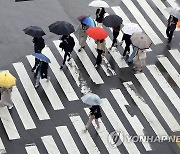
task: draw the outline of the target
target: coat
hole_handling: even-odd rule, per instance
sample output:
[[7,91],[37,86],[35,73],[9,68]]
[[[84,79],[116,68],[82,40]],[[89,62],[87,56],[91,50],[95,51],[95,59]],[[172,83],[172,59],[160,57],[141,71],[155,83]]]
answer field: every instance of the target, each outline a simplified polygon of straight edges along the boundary
[[104,40],[101,44],[101,41],[97,41],[97,49],[102,50],[105,54],[106,48],[106,41]]
[[2,106],[7,105],[5,106],[13,105],[13,103],[11,97],[12,88],[7,89],[5,90],[4,88],[4,91],[2,87],[1,92],[1,96],[0,105]]
[[97,119],[101,117],[102,117],[101,110],[100,111],[100,106],[98,105],[93,105],[90,109],[89,107],[90,111],[90,115],[94,115],[95,117],[95,119]]
[[75,43],[74,38],[69,35],[63,35],[60,40],[62,41],[59,46],[61,49],[62,47],[62,51],[63,50],[66,52],[72,52],[75,45]]
[[33,40],[34,45],[34,49],[35,53],[41,53],[42,49],[45,47],[45,43],[43,38],[41,36],[40,38],[34,37]]
[[174,17],[175,16],[170,15],[168,21],[168,27],[169,25],[171,30],[175,30],[176,29],[176,25],[178,21],[178,18]]
[[38,73],[38,71],[40,71],[41,79],[42,79],[46,78],[47,80],[48,72],[48,67],[49,67],[48,63],[47,63],[43,61],[41,61],[36,70],[35,75],[36,77]]
[[102,23],[102,21],[106,12],[105,12],[104,8],[98,8],[96,11],[96,20],[98,23]]
[[86,27],[81,24],[77,27],[75,34],[76,33],[77,34],[77,38],[79,42],[80,45],[83,46],[85,45],[87,37],[86,31],[87,27]]

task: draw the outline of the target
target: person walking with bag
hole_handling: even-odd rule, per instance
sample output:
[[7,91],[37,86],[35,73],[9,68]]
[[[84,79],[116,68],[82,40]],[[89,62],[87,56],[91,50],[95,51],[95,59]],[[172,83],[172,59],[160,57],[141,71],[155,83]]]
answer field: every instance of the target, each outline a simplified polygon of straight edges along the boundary
[[[34,44],[34,52],[37,53],[41,53],[43,48],[45,47],[45,43],[43,38],[41,37],[34,37],[32,41]],[[40,62],[40,60],[36,58],[35,59],[35,63],[32,69],[32,72],[34,72],[34,71],[37,67]]]
[[101,7],[97,9],[96,12],[96,19],[95,19],[97,23],[97,26],[101,26],[103,18],[104,18],[105,13],[106,13],[104,8],[102,7]]
[[84,50],[85,46],[87,38],[86,30],[88,29],[88,26],[84,24],[81,22],[81,23],[78,27],[75,33],[77,34],[77,37],[80,45],[80,49],[78,51],[80,52],[83,48]]
[[12,109],[14,105],[12,99],[11,100],[12,87],[8,88],[4,87],[1,87],[1,95],[0,106],[6,106],[9,108],[7,109]]
[[69,57],[67,61],[70,61],[71,57],[71,52],[72,52],[75,45],[75,41],[74,41],[73,37],[72,37],[69,35],[63,35],[60,40],[62,41],[59,46],[61,49],[62,47],[62,51],[63,49],[65,53],[64,56],[63,62],[60,68],[61,69],[63,69],[63,67],[65,64],[67,56]]
[[96,60],[95,67],[99,66],[101,64],[102,60],[102,54],[106,55],[105,54],[106,48],[106,44],[105,39],[103,40],[97,40],[96,42],[97,46],[97,50],[98,54]]
[[177,18],[172,15],[170,15],[170,18],[169,16],[167,27],[166,32],[168,39],[168,43],[170,43],[172,39],[175,28],[176,30],[176,25],[178,21],[178,18]]
[[94,119],[97,126],[97,128],[100,128],[99,121],[98,120],[101,116],[102,118],[100,106],[98,105],[93,105],[93,106],[88,109],[90,109],[89,118],[89,119],[86,125],[85,126],[85,130],[87,130],[91,124]]

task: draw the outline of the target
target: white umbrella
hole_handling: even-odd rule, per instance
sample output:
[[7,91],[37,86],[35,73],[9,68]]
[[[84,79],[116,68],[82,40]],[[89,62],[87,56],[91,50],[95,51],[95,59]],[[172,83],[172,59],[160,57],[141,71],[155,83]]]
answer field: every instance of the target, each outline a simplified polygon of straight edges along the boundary
[[147,49],[151,46],[152,42],[148,35],[144,33],[140,32],[135,32],[137,33],[133,33],[130,39],[131,39],[132,44],[136,47],[140,49]]
[[136,32],[142,32],[142,30],[140,26],[138,24],[134,23],[129,23],[125,25],[124,26],[122,29],[122,31],[126,34],[131,35]]
[[82,97],[81,96],[81,100],[83,101],[83,103],[93,106],[91,105],[100,105],[102,102],[99,96],[93,93],[88,93]]
[[92,1],[90,4],[89,2],[89,6],[96,7],[100,7],[109,8],[109,4],[108,6],[107,2],[100,0],[96,0]]
[[180,10],[178,10],[172,7],[167,7],[165,10],[171,15],[172,15],[177,18],[180,19]]

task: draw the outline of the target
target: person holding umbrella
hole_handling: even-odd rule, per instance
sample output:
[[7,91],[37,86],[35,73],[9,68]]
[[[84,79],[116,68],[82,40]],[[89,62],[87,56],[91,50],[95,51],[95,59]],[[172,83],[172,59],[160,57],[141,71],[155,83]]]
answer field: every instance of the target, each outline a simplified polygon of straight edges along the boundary
[[119,43],[122,44],[124,40],[126,45],[123,53],[123,57],[125,57],[128,51],[128,55],[130,52],[130,46],[132,43],[130,39],[131,37],[131,35],[127,34],[124,33],[122,39],[123,40]]
[[[23,30],[25,33],[26,34],[32,36],[33,38],[32,42],[34,43],[34,52],[37,53],[41,53],[42,49],[45,47],[45,43],[43,38],[41,37],[45,35],[46,35],[43,30],[39,27],[35,26],[30,26],[28,27]],[[34,71],[38,65],[40,61],[38,60],[40,59],[35,58],[35,63],[33,69],[32,67],[32,72],[34,72]]]
[[73,37],[72,37],[69,35],[63,35],[60,40],[62,41],[59,46],[61,49],[62,47],[62,51],[63,49],[65,53],[64,56],[63,62],[60,68],[61,69],[63,69],[63,67],[65,64],[67,56],[69,57],[67,61],[70,61],[71,57],[71,52],[72,52],[75,45],[75,41],[74,41]]
[[105,13],[106,13],[104,7],[101,7],[97,9],[96,12],[96,19],[95,19],[97,23],[98,27],[99,25],[100,27],[103,20]]
[[168,21],[166,32],[168,39],[168,43],[170,43],[172,39],[175,28],[176,30],[176,25],[178,21],[178,18],[177,18],[172,15],[170,15]]
[[85,130],[87,130],[94,119],[97,126],[97,128],[101,128],[100,127],[98,119],[101,117],[102,117],[100,105],[102,102],[99,96],[93,93],[88,93],[82,97],[81,98],[81,99],[83,102],[84,103],[92,106],[88,109],[90,109],[90,112],[88,116],[89,116],[89,119],[86,125],[85,126]]

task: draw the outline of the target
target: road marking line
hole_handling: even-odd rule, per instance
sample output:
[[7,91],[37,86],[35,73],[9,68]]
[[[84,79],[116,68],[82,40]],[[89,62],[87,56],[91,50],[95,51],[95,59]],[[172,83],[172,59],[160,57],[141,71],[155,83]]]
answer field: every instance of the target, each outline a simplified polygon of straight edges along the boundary
[[29,145],[31,146],[26,146],[25,148],[28,154],[40,154],[36,145]]
[[167,107],[161,98],[153,87],[152,85],[147,78],[144,73],[138,73],[140,74],[135,74],[136,77],[140,83],[143,87],[146,92],[156,107],[159,112],[166,122],[168,126],[169,126],[172,131],[178,131],[180,130],[180,126]]
[[1,107],[0,110],[0,118],[2,122],[6,132],[9,139],[9,140],[20,139],[20,136],[16,127],[11,116],[7,107],[5,106],[6,107]]
[[172,50],[169,50],[169,51],[178,64],[180,65],[180,52],[176,49]]
[[[117,103],[121,109],[128,120],[132,127],[135,131],[138,136],[145,136],[144,132],[144,128],[143,126],[136,115],[135,115],[132,117],[128,112],[126,106],[127,106],[131,107],[120,90],[121,89],[113,89],[115,90],[110,90]],[[142,142],[143,145],[146,150],[146,151],[150,151],[152,150],[151,146],[149,142]]]
[[27,129],[32,129],[36,128],[36,126],[25,104],[23,99],[20,94],[20,93],[17,88],[16,86],[13,87],[12,96],[12,100],[18,113],[18,115],[19,115],[22,122],[26,130]]
[[77,146],[76,145],[76,144],[73,139],[67,127],[68,126],[60,126],[56,127],[56,129],[66,149],[69,154],[74,154],[72,153],[76,154],[80,154],[80,152]]
[[5,153],[4,154],[7,153],[3,143],[1,137],[0,138],[0,153],[3,153],[1,154]]
[[33,84],[32,84],[31,80],[28,75],[24,66],[23,63],[19,62],[20,63],[13,63],[13,65],[16,71],[23,86],[26,92],[26,94],[27,94],[34,109],[37,115],[40,120],[45,120],[50,119],[50,118],[44,106],[35,89]]
[[56,78],[59,83],[61,87],[64,92],[64,93],[70,102],[71,101],[77,100],[79,99],[70,83],[67,78],[63,71],[61,70],[60,69],[60,68],[59,64],[54,56],[51,51],[49,47],[45,47],[42,52],[51,60],[51,63],[49,65]]
[[80,138],[85,147],[89,154],[100,154],[100,152],[98,148],[91,137],[88,131],[84,132],[83,128],[84,129],[85,129],[85,125],[82,120],[80,116],[70,116],[70,119]]
[[47,152],[50,154],[60,154],[60,152],[52,136],[48,135],[49,136],[45,136],[41,137],[43,143],[46,148]]
[[123,84],[130,95],[138,107],[141,111],[144,116],[149,123],[152,128],[158,137],[159,136],[166,136],[164,135],[168,136],[168,135],[165,129],[164,129],[154,113],[153,112],[145,101],[141,95],[140,97],[140,95],[135,87],[131,81],[129,82],[124,82]]
[[[111,103],[105,98],[102,99],[103,104],[102,102],[101,106],[103,110],[106,115],[106,116],[114,129],[114,130],[118,131],[122,131],[124,136],[129,136],[129,134],[127,130],[126,129],[123,124],[118,117],[118,116],[114,111],[111,105],[110,105]],[[127,150],[129,154],[140,154],[140,152],[137,147],[136,144],[135,144],[132,142],[127,142],[127,140],[123,140],[125,141],[123,143]]]

